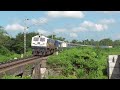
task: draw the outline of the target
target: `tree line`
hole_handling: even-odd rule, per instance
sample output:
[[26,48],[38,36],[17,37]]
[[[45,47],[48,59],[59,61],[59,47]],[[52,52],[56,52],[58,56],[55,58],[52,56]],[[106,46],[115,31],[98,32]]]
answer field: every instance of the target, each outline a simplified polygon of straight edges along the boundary
[[[4,28],[5,27],[0,26],[0,54],[3,53],[13,52],[18,54],[22,54],[24,50],[24,34],[22,33],[18,33],[14,39],[14,37],[10,37],[9,35]],[[73,43],[85,45],[108,45],[106,46],[110,45],[109,46],[111,45],[115,47],[120,46],[120,40],[114,40],[114,41],[108,38],[104,39],[103,39],[99,41],[96,41],[92,39],[90,40],[87,39],[87,40],[80,41],[76,40],[72,40],[71,43]],[[32,37],[39,34],[40,33],[32,32],[28,32],[30,33],[26,33],[26,47],[27,51],[31,50],[31,41]],[[52,38],[56,40],[59,40],[68,42],[65,38],[61,37],[57,37],[56,35],[49,35],[46,37],[51,38]],[[4,51],[6,52],[3,52]]]
[[98,41],[92,40],[94,39],[88,40],[89,39],[80,41],[76,40],[72,40],[71,43],[81,44],[84,45],[88,45],[101,46],[111,46],[116,47],[120,46],[120,40],[111,40],[110,38],[106,38]]
[[[24,51],[24,33],[18,33],[14,39],[14,37],[10,37],[9,35],[4,28],[5,27],[0,26],[0,54],[3,54],[8,53],[6,52],[11,52],[19,54],[22,54]],[[38,35],[39,35],[39,33],[33,32],[28,32],[30,33],[26,33],[26,49],[27,51],[31,50],[31,40],[33,36]],[[52,38],[56,40],[60,40],[63,41],[66,39],[61,37],[56,37],[56,35],[48,35],[47,37],[52,39]],[[3,53],[3,50],[5,52]]]

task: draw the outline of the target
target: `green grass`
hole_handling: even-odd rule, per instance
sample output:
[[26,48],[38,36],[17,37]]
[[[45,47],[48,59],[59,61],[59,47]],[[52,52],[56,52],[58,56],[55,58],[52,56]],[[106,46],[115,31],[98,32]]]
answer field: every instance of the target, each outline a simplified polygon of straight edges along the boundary
[[5,62],[10,60],[14,60],[14,58],[20,58],[20,55],[18,54],[14,54],[9,56],[1,55],[0,56],[0,62]]
[[[16,60],[13,58],[19,58],[17,59],[21,58],[21,54],[12,53],[8,55],[1,55],[0,53],[0,62],[4,62],[12,60]],[[26,56],[25,54],[24,57],[32,56],[32,51],[28,51],[30,52],[26,52]]]

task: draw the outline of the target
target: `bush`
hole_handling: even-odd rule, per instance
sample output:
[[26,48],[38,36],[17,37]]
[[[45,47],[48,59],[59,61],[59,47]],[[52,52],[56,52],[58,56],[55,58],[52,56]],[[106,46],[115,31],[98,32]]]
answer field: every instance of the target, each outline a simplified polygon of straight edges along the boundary
[[[107,75],[104,70],[106,69],[107,65],[107,63],[108,49],[93,48],[89,47],[76,47],[78,48],[73,48],[66,50],[62,51],[64,52],[59,53],[59,55],[54,55],[49,57],[47,63],[51,68],[62,68],[61,71],[62,69],[61,75],[65,76],[63,77],[68,77],[70,75],[74,76],[78,78],[83,78],[83,79],[87,78],[92,79],[106,78],[107,76]],[[73,73],[74,71],[75,73],[75,74]]]
[[0,46],[0,55],[10,56],[11,55],[9,50],[5,47],[4,46]]

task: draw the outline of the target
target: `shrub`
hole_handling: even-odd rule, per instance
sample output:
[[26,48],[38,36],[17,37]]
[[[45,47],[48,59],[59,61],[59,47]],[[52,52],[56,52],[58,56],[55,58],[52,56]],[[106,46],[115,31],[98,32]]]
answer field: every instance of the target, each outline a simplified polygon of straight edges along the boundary
[[[61,75],[65,76],[63,77],[68,77],[70,75],[74,76],[78,78],[81,78],[86,79],[84,78],[93,79],[106,78],[107,76],[107,75],[104,70],[106,69],[107,65],[107,60],[106,62],[108,54],[108,49],[93,48],[89,47],[78,47],[76,48],[72,48],[67,50],[67,49],[60,53],[58,54],[60,55],[54,55],[49,57],[47,63],[51,68],[56,68],[60,67],[62,68],[61,71],[62,69]],[[75,74],[72,73],[75,72]]]

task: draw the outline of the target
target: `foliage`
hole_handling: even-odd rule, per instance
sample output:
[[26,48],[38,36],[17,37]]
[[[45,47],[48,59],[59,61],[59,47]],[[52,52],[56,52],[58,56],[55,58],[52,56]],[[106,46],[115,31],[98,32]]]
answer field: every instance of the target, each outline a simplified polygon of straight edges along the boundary
[[29,76],[23,76],[23,77],[12,75],[6,75],[1,78],[3,79],[31,79],[31,77]]
[[6,47],[2,46],[0,46],[0,55],[3,55],[10,56],[10,52]]
[[79,41],[75,40],[72,40],[71,43],[77,43]]
[[61,75],[59,76],[48,76],[48,79],[77,79],[77,77],[73,75],[70,75],[66,77],[66,76]]
[[56,35],[48,35],[47,37],[52,39],[53,38],[55,40],[65,41],[65,38],[61,37],[56,37]]
[[[11,53],[10,54],[10,55],[5,54],[7,55],[0,55],[0,62],[4,62],[12,60],[17,60],[13,58],[17,58],[17,59],[21,58],[21,54]],[[32,55],[32,51],[28,51],[30,52],[26,52],[26,55],[23,57],[27,57]]]
[[0,46],[4,46],[6,43],[10,38],[8,34],[5,30],[4,27],[0,26]]
[[[9,46],[12,48],[12,51],[13,49],[16,53],[21,54],[22,54],[24,50],[24,37],[23,33],[19,33],[13,41],[11,40],[10,42],[13,44]],[[31,41],[32,37],[38,34],[39,33],[32,32],[31,33],[27,33],[26,36],[26,50],[28,51],[31,47]],[[12,46],[13,47],[11,47],[11,46]]]
[[[58,76],[53,77],[55,76],[50,76],[50,78],[65,78],[71,75],[77,78],[84,79],[104,79],[102,78],[106,79],[107,77],[106,71],[107,65],[107,58],[110,53],[116,50],[114,49],[115,50],[111,49],[94,48],[90,47],[76,47],[78,48],[73,48],[66,50],[65,50],[57,56],[53,55],[55,56],[50,56],[48,59],[47,63],[50,67],[51,68],[61,68],[62,70],[60,77]],[[108,52],[109,50],[109,54]]]

